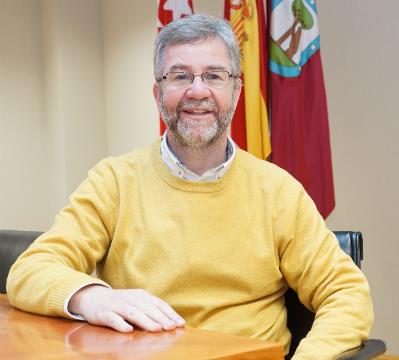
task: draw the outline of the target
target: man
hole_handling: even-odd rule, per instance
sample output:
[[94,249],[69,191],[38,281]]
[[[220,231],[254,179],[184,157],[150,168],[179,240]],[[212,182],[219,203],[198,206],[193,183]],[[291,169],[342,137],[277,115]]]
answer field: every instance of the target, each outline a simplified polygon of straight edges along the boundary
[[[284,171],[235,147],[227,132],[240,92],[240,55],[233,31],[226,22],[204,15],[194,15],[171,23],[160,32],[155,45],[154,65],[155,79],[153,93],[167,127],[167,134],[147,149],[138,150],[120,157],[103,160],[89,174],[70,199],[69,205],[60,212],[52,228],[35,242],[17,261],[10,272],[7,287],[10,302],[21,309],[42,314],[84,319],[93,324],[108,326],[122,332],[132,332],[135,325],[149,331],[171,330],[186,323],[190,326],[281,342],[288,351],[290,336],[286,323],[284,294],[289,285],[297,291],[302,302],[317,313],[314,326],[295,354],[295,359],[327,359],[360,344],[368,335],[372,320],[372,308],[367,281],[348,256],[343,253],[302,186]],[[96,267],[99,279],[89,276]]]

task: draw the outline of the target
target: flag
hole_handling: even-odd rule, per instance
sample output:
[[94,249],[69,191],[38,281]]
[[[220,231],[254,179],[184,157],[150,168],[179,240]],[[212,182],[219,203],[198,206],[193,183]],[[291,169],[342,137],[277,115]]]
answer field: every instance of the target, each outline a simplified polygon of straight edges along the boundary
[[314,0],[268,0],[269,52],[269,60],[270,80],[269,84],[270,96],[271,138],[273,150],[271,157],[271,161],[291,173],[296,179],[300,181],[315,203],[321,215],[325,218],[330,214],[335,205],[332,166],[326,97],[320,53],[320,44],[316,4]]
[[[166,25],[170,22],[176,19],[190,15],[194,14],[192,0],[158,0],[158,21],[157,28],[159,32],[162,27]],[[162,136],[166,128],[164,122],[160,118],[160,132]]]
[[226,19],[229,20],[235,32],[242,54],[242,73],[243,87],[236,111],[234,115],[231,127],[231,134],[237,145],[258,157],[265,160],[269,155],[271,151],[268,119],[267,114],[266,98],[267,62],[267,48],[263,0],[225,0],[225,9],[224,14]]

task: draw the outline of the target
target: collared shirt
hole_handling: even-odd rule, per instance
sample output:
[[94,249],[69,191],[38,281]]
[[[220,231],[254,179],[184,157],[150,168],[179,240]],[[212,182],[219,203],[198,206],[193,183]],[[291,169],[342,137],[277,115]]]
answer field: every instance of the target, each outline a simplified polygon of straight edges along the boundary
[[236,151],[234,141],[228,136],[227,138],[226,161],[221,164],[215,168],[211,169],[207,171],[202,175],[198,175],[188,169],[176,156],[168,144],[167,135],[166,131],[162,137],[160,148],[162,159],[174,176],[193,181],[214,181],[222,177],[225,173],[230,167],[235,156]]

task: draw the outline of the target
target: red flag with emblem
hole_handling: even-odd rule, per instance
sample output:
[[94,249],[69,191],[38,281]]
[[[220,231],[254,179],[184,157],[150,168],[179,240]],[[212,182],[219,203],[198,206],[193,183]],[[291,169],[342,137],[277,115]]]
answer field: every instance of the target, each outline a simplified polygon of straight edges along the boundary
[[[190,15],[194,14],[192,0],[158,0],[158,21],[157,28],[159,33],[161,28],[176,19]],[[161,136],[166,129],[164,122],[160,118],[160,130]]]
[[314,0],[268,0],[268,25],[270,29],[269,45],[270,93],[270,105],[272,149],[271,161],[290,172],[304,187],[314,201],[321,215],[325,218],[330,214],[335,205],[332,167],[326,97],[320,53],[320,42],[318,28],[318,21],[316,5]]

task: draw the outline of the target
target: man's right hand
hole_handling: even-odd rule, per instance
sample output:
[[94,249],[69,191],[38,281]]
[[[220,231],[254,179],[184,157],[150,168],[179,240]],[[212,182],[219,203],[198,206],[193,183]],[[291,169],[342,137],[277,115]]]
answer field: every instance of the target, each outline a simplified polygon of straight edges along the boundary
[[82,315],[90,324],[107,326],[121,332],[132,332],[134,324],[145,330],[152,332],[158,332],[164,330],[172,330],[178,327],[184,326],[185,322],[172,308],[169,304],[141,289],[133,289],[119,290],[111,289],[100,285],[92,284],[81,289],[72,296],[69,302],[68,309],[71,313]]

